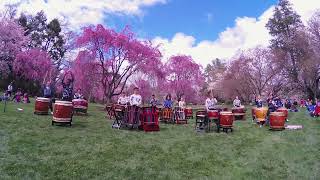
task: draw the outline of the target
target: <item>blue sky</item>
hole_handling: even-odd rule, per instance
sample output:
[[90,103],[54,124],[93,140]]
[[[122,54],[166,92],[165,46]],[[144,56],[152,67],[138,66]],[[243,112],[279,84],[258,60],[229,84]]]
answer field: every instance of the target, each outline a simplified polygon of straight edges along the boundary
[[[0,0],[0,13],[4,10],[5,4],[18,3],[18,14],[22,12],[29,14],[34,14],[42,10],[46,13],[48,19],[58,18],[62,22],[68,25],[69,29],[75,31],[80,31],[82,27],[90,25],[103,24],[120,31],[125,25],[130,25],[139,38],[148,39],[152,41],[155,46],[158,45],[165,61],[171,56],[180,54],[189,55],[197,62],[205,66],[215,58],[219,58],[229,60],[241,51],[259,46],[268,46],[271,38],[265,26],[268,20],[273,14],[273,9],[278,0],[171,0]],[[300,14],[303,22],[306,22],[316,10],[320,9],[320,0],[289,0],[292,4],[294,9]]]
[[275,0],[255,0],[247,1],[231,0],[227,1],[219,0],[203,0],[199,1],[193,0],[170,0],[165,4],[159,4],[145,9],[143,17],[119,15],[109,15],[105,21],[108,24],[119,29],[123,28],[123,26],[127,24],[131,26],[136,33],[144,38],[151,39],[156,36],[160,36],[166,38],[171,38],[178,32],[182,32],[196,38],[196,42],[209,39],[212,40],[218,38],[218,34],[223,31],[228,27],[234,26],[236,18],[245,16],[252,17],[258,17],[271,6],[278,2]]

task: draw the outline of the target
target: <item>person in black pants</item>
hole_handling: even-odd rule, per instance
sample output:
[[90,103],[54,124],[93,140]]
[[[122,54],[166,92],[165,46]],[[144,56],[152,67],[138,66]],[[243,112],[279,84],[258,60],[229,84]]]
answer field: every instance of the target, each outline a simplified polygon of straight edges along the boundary
[[63,89],[62,96],[62,100],[65,101],[72,101],[73,95],[73,87],[74,77],[72,73],[70,73],[71,77],[71,79],[69,79],[65,80],[65,76],[66,77],[68,73],[67,73],[62,80]]

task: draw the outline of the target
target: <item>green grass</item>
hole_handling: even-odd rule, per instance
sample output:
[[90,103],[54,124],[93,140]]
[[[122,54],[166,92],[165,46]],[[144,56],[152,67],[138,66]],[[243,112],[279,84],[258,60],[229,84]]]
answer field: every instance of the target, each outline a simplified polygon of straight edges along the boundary
[[[90,104],[89,117],[74,117],[74,122],[72,127],[51,126],[51,116],[39,116],[33,115],[33,104],[28,105],[9,103],[7,109],[7,113],[3,113],[3,103],[0,104],[0,179],[140,179],[267,179],[320,179],[320,119],[312,119],[303,112],[289,114],[290,124],[300,124],[304,126],[303,130],[289,130],[277,132],[269,131],[267,127],[259,128],[251,123],[250,114],[247,115],[247,121],[235,121],[233,133],[195,133],[193,120],[187,125],[179,125],[161,124],[161,132],[147,133],[140,131],[116,130],[111,128],[112,121],[106,119],[101,106]],[[22,107],[25,111],[17,112],[17,107]]]

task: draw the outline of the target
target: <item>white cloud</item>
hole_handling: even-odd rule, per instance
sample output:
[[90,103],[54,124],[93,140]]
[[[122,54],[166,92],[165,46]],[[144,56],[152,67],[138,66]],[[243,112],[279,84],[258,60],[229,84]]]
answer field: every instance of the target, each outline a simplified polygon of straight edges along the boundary
[[49,19],[58,18],[66,22],[68,22],[72,29],[78,29],[84,25],[102,23],[105,17],[105,13],[125,15],[132,15],[139,16],[143,15],[142,7],[152,6],[156,4],[161,4],[166,3],[166,0],[46,0],[48,1],[40,0],[1,0],[0,5],[0,11],[7,4],[12,4],[19,3],[18,13],[25,12],[32,14],[34,14],[42,9],[46,14]]
[[[235,21],[234,27],[229,27],[219,34],[218,40],[206,40],[196,43],[196,38],[180,32],[175,34],[172,39],[167,39],[159,37],[154,38],[152,42],[162,44],[161,49],[165,59],[166,59],[173,55],[182,54],[190,55],[199,63],[205,66],[213,59],[218,58],[228,59],[234,56],[238,51],[259,46],[267,46],[271,38],[265,26],[269,19],[273,15],[274,5],[265,11],[259,18],[249,17],[238,17]],[[293,4],[294,9],[300,14],[303,21],[306,22],[316,10],[320,8],[320,1],[310,1],[306,2],[301,0],[290,0]]]

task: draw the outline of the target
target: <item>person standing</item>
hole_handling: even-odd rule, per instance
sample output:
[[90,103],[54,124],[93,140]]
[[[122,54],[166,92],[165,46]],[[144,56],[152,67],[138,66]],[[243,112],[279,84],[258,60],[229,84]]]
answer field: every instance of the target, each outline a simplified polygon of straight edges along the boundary
[[135,87],[134,89],[134,93],[130,96],[130,105],[133,106],[140,106],[142,103],[142,98],[140,94],[139,93],[139,88]]
[[125,94],[126,93],[122,92],[119,97],[117,103],[120,105],[127,105],[128,101],[128,99]]
[[10,98],[12,96],[13,90],[13,82],[12,82],[8,85],[7,90],[7,96]]
[[263,102],[262,101],[261,96],[257,96],[257,99],[256,97],[255,103],[257,108],[261,108],[263,106]]
[[68,73],[66,74],[62,80],[63,91],[62,94],[62,100],[65,101],[72,101],[73,93],[73,87],[74,77],[72,73],[70,71],[71,79],[69,79],[65,80],[66,77]]
[[149,103],[152,107],[156,107],[158,104],[157,98],[156,100],[154,93],[151,98]]
[[49,108],[51,112],[52,115],[53,113],[53,107],[52,105],[55,101],[53,97],[53,93],[51,83],[49,80],[45,85],[43,82],[43,97],[50,99],[49,104]]
[[171,94],[168,94],[165,99],[164,104],[163,103],[164,108],[170,108],[170,110],[173,106],[173,102],[171,96]]
[[233,102],[233,106],[236,107],[240,107],[241,106],[241,102],[239,98],[238,97],[237,95]]
[[205,106],[207,111],[208,111],[214,108],[214,106],[212,100],[211,95],[209,92],[207,95],[207,99],[205,101]]

